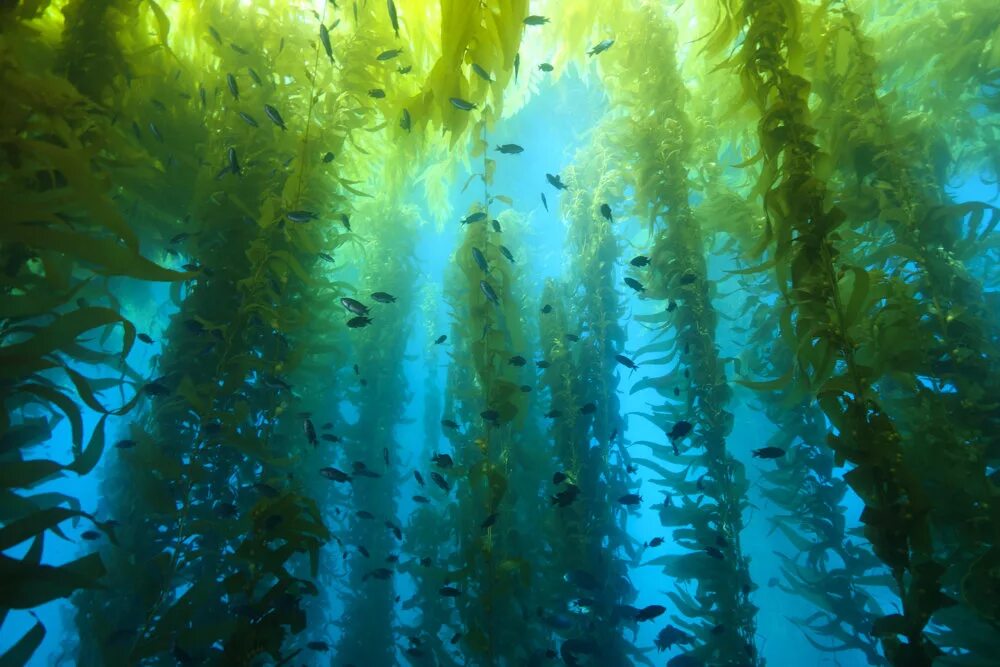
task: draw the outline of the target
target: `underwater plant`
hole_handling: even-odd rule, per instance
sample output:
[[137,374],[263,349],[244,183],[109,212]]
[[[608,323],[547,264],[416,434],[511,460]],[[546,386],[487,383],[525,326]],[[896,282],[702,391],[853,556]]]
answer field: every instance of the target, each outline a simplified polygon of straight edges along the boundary
[[441,1],[15,0],[0,3],[0,552],[0,664],[161,665],[601,665],[736,666],[837,661],[924,667],[992,665],[1000,651],[999,243],[1000,15],[989,0],[928,3],[875,0],[733,0],[683,3],[522,0]]

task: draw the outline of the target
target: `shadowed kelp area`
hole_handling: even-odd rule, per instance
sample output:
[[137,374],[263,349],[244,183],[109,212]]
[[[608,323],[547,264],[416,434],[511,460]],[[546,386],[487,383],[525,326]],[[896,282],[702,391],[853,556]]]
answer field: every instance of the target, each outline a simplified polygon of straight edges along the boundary
[[4,665],[391,665],[761,667],[766,664],[992,667],[1000,654],[1000,305],[998,295],[1000,16],[990,2],[699,0],[689,3],[557,1],[14,0],[0,4],[0,400],[0,662]]

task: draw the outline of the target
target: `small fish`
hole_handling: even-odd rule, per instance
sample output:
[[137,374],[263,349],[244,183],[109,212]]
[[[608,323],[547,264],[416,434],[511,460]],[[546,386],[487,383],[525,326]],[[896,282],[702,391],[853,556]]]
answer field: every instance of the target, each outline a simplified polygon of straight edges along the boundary
[[496,422],[499,417],[499,412],[493,409],[488,409],[480,413],[480,415],[485,421],[492,422]]
[[532,387],[528,385],[521,385],[519,388],[522,393],[529,393],[532,391]]
[[496,293],[493,289],[491,285],[484,280],[480,280],[480,286],[483,293],[487,299],[495,304],[499,304],[499,299]]
[[520,145],[516,144],[503,144],[496,146],[495,150],[503,154],[508,154],[512,155],[521,153],[524,149]]
[[241,119],[245,122],[252,127],[259,127],[257,121],[251,116],[245,112],[240,111],[238,114]]
[[350,217],[345,213],[340,214],[341,221],[347,231],[351,231]]
[[215,28],[210,25],[208,28],[210,34],[217,42],[221,47],[222,43],[222,40],[219,32]]
[[425,482],[423,478],[423,477],[419,471],[414,470],[413,473],[415,479],[418,483],[421,486],[425,486]]
[[608,50],[614,43],[614,39],[605,39],[600,42],[588,51],[588,55],[592,57],[601,53]]
[[560,471],[553,474],[552,481],[553,485],[558,485],[565,481],[568,477],[566,474]]
[[370,89],[368,92],[369,97],[376,99],[382,99],[386,97],[385,93],[383,89],[376,88],[374,89]]
[[411,118],[410,114],[408,110],[404,108],[401,113],[400,124],[401,129],[409,133],[411,129]]
[[541,200],[546,211],[547,213],[549,210],[549,206],[548,208],[547,200],[544,193],[540,193]]
[[241,174],[241,170],[235,148],[231,147],[227,149],[227,158],[229,166],[231,173],[236,174]]
[[697,279],[697,275],[691,272],[687,272],[681,276],[680,281],[681,285],[689,285],[694,283]]
[[248,66],[248,73],[252,81],[259,87],[263,87],[263,82],[261,78],[257,72],[252,68]]
[[341,437],[331,434],[323,434],[318,437],[324,441],[333,443],[337,443],[342,441]]
[[450,492],[450,484],[446,481],[442,475],[436,472],[431,472],[430,475],[432,481],[440,488],[447,493]]
[[545,369],[550,367],[550,362],[546,360],[541,360],[536,362],[536,367],[540,369]]
[[426,497],[421,495],[415,495],[411,497],[413,501],[419,504],[429,504],[430,500]]
[[521,367],[525,366],[527,362],[525,358],[519,355],[514,355],[508,360],[508,364],[517,367]]
[[165,104],[161,101],[157,99],[151,97],[150,101],[153,106],[160,112],[166,112],[167,108]]
[[392,303],[398,300],[394,296],[386,292],[375,292],[371,294],[372,299],[380,303]]
[[778,447],[768,446],[758,449],[752,450],[752,454],[753,458],[771,459],[779,458],[785,456],[785,450]]
[[455,97],[451,97],[449,100],[453,106],[457,109],[464,111],[470,111],[476,108],[476,105],[463,99]]
[[397,11],[393,0],[387,0],[387,7],[391,25],[397,38],[399,37],[399,28]]
[[201,106],[203,109],[207,107],[207,96],[206,91],[204,87],[200,85],[198,90]]
[[471,253],[473,258],[475,262],[481,270],[485,273],[489,273],[488,265],[484,255],[478,248],[472,246]]
[[661,537],[657,537],[644,544],[644,546],[652,548],[657,547],[661,545],[666,541]]
[[370,558],[370,554],[366,547],[359,545],[357,547],[358,552],[362,554],[365,558]]
[[98,539],[101,537],[101,533],[97,531],[92,530],[88,530],[81,533],[80,537],[85,540],[89,541],[93,541]]
[[481,524],[481,529],[487,529],[493,526],[496,522],[498,517],[498,513],[493,513],[486,518]]
[[402,49],[393,49],[381,52],[376,58],[377,61],[387,61],[395,58],[402,54]]
[[557,409],[553,409],[549,411],[543,416],[550,419],[556,419],[562,416],[562,411]]
[[301,210],[287,211],[284,217],[291,222],[301,224],[306,223],[317,218],[317,214],[309,211]]
[[435,346],[443,343],[447,340],[447,335],[442,334],[434,342]]
[[239,90],[236,78],[232,73],[227,73],[226,78],[227,84],[230,91],[236,101],[240,100],[239,99]]
[[452,586],[444,586],[439,589],[439,594],[444,597],[457,597],[461,595],[461,591],[457,588]]
[[268,104],[264,104],[264,110],[269,119],[276,125],[280,127],[283,131],[288,130],[280,114],[276,108]]
[[170,390],[163,382],[154,381],[143,385],[143,391],[146,395],[153,396],[161,396],[169,394]]
[[152,344],[153,340],[148,334],[140,333],[135,337],[142,342],[148,344]]
[[458,632],[456,632],[452,637],[450,640],[450,644],[454,645],[458,643],[462,636],[462,633]]
[[134,448],[137,444],[135,440],[129,439],[124,439],[117,442],[114,446],[118,449],[127,449]]
[[621,496],[618,500],[619,503],[628,506],[637,506],[641,503],[642,499],[641,495],[631,493]]
[[454,421],[450,419],[441,419],[441,425],[447,428],[454,430],[459,430],[459,424]]
[[398,541],[403,539],[401,528],[388,520],[384,522],[386,527],[390,529],[394,536]]
[[321,259],[332,264],[336,262],[333,256],[324,252],[320,252],[316,255]]
[[514,60],[514,64],[513,62],[514,67],[515,83],[517,83],[519,73],[520,61],[520,56],[519,52],[516,52]]
[[612,212],[610,206],[606,203],[602,203],[600,209],[601,214],[608,222],[612,222]]
[[541,71],[548,73],[548,72],[552,72],[554,68],[551,64],[547,63],[542,63],[538,65],[538,69]]
[[718,560],[724,560],[725,558],[724,553],[718,548],[713,546],[709,546],[704,548],[705,553],[711,557]]
[[342,306],[349,311],[357,315],[367,315],[369,311],[368,307],[353,298],[343,297],[339,300]]
[[577,342],[581,339],[577,335],[569,333],[565,333],[564,338],[569,342]]
[[549,22],[549,19],[543,16],[535,15],[530,15],[523,19],[523,24],[531,26],[538,26],[543,25]]
[[326,152],[323,157],[322,161],[327,164],[331,162],[335,159],[335,156],[333,152]]
[[580,414],[594,414],[596,411],[596,403],[592,402],[589,402],[580,407]]
[[491,223],[494,231],[498,233],[502,233],[502,229],[500,224],[498,220],[495,219],[491,221]]
[[447,469],[453,467],[453,460],[451,456],[446,454],[435,454],[431,460],[439,467]]
[[567,482],[565,489],[551,497],[552,504],[561,507],[566,507],[573,503],[579,495],[580,491],[579,487],[574,484]]
[[490,74],[482,67],[476,63],[472,63],[471,67],[474,72],[481,78],[486,81],[492,83],[493,80]]
[[319,29],[319,38],[331,64],[334,62],[332,51],[332,45],[330,39],[329,31],[322,22]]
[[546,178],[549,183],[554,187],[559,190],[567,189],[567,187],[561,180],[560,176],[556,174],[546,173]]
[[658,605],[650,605],[640,609],[636,615],[635,620],[640,622],[654,619],[660,616],[666,611],[665,607]]
[[326,652],[330,650],[329,646],[326,642],[320,641],[311,641],[307,643],[306,647],[313,651],[322,652]]
[[153,122],[149,122],[148,127],[151,133],[160,143],[164,143],[164,139],[157,126]]
[[671,429],[667,434],[668,438],[672,441],[685,437],[693,430],[693,425],[687,421],[683,420],[675,423]]
[[315,447],[318,445],[318,440],[315,428],[312,422],[309,418],[305,418],[303,422],[303,430],[309,444]]
[[393,575],[393,571],[387,568],[378,568],[367,573],[363,577],[363,581],[366,581],[371,578],[382,580],[387,580]]
[[684,643],[688,644],[692,643],[693,638],[679,629],[671,625],[668,625],[657,634],[654,642],[657,647],[658,651],[669,650],[675,644],[679,644]]
[[412,69],[412,65],[409,65],[405,66],[401,66],[397,68],[397,72],[402,75],[408,74]]
[[231,43],[230,46],[232,50],[241,55],[249,55],[249,52],[247,50],[235,43]]
[[487,214],[483,211],[479,211],[473,213],[469,215],[460,222],[464,225],[479,222],[487,218]]
[[630,262],[631,265],[637,267],[642,267],[646,266],[650,263],[650,259],[646,256],[640,255],[633,258]]
[[266,498],[274,498],[279,495],[279,491],[269,484],[259,482],[252,485],[252,488]]
[[358,461],[352,462],[352,469],[355,475],[358,476],[370,478],[377,478],[381,476],[368,468],[364,462]]
[[634,361],[623,355],[618,354],[613,358],[620,364],[628,368],[633,371],[638,370],[638,365]]
[[334,467],[325,467],[320,469],[320,474],[327,479],[338,483],[351,481],[350,475]]
[[357,316],[352,318],[347,321],[347,326],[350,328],[362,328],[369,325],[373,322],[372,318],[365,316]]
[[624,280],[625,284],[637,292],[641,292],[646,291],[644,287],[639,281],[634,279],[630,277],[625,277]]
[[541,310],[542,315],[543,314],[549,314],[553,312],[553,307],[549,304],[545,304]]
[[667,311],[667,312],[671,312],[675,311],[677,307],[677,302],[672,299],[668,302]]

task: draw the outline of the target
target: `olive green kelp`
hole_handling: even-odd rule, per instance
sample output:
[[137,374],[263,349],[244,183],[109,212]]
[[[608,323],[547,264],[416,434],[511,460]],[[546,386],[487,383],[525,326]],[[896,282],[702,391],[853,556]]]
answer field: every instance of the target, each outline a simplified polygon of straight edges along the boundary
[[[708,664],[738,665],[763,663],[756,649],[755,607],[748,599],[754,587],[740,541],[748,486],[743,465],[726,450],[726,439],[732,431],[733,417],[727,409],[731,393],[715,339],[717,316],[712,301],[714,286],[709,280],[703,239],[698,219],[691,214],[688,180],[694,136],[684,108],[688,96],[676,63],[676,31],[668,22],[642,9],[647,29],[623,50],[622,62],[610,61],[607,74],[615,101],[635,112],[620,125],[614,138],[623,162],[629,165],[637,216],[648,225],[653,244],[651,251],[630,261],[631,280],[643,297],[666,302],[652,314],[636,316],[636,320],[653,325],[656,337],[636,352],[642,368],[649,370],[672,366],[666,376],[648,375],[633,385],[632,392],[653,388],[661,402],[653,405],[652,415],[643,415],[665,433],[670,445],[643,441],[660,460],[636,459],[637,463],[657,472],[670,492],[659,506],[662,525],[676,527],[672,536],[688,552],[649,559],[645,563],[664,566],[664,573],[680,581],[695,581],[693,592],[680,588],[668,595],[677,607],[676,623],[690,634],[681,633],[684,654]],[[659,66],[629,87],[616,71],[642,66],[637,59],[654,52]],[[638,114],[638,108],[656,108],[653,114]]]
[[741,76],[744,98],[753,102],[762,116],[758,126],[760,171],[756,193],[763,197],[767,224],[760,248],[771,251],[764,266],[774,268],[781,293],[782,337],[796,352],[796,363],[790,378],[800,395],[814,395],[835,430],[827,436],[838,463],[850,462],[854,467],[844,478],[867,505],[861,519],[876,555],[890,567],[902,605],[901,613],[878,618],[873,629],[893,665],[930,665],[937,650],[923,631],[932,613],[950,602],[939,590],[944,568],[934,552],[928,516],[931,505],[910,464],[906,464],[898,425],[879,402],[875,387],[880,375],[857,344],[858,327],[868,313],[870,275],[862,266],[841,264],[842,238],[838,233],[848,217],[842,209],[830,204],[831,193],[807,104],[809,83],[796,68],[800,67],[800,8],[798,3],[732,2],[710,45],[719,48],[742,29],[740,48],[727,62]]
[[483,170],[478,173],[484,185],[483,199],[469,217],[462,242],[455,254],[455,320],[451,336],[455,350],[453,363],[474,370],[454,377],[462,382],[448,387],[447,413],[463,430],[449,435],[454,449],[455,470],[434,472],[436,483],[449,494],[452,483],[459,503],[450,507],[448,522],[456,528],[456,547],[447,564],[449,569],[440,583],[439,595],[453,598],[464,633],[459,640],[468,659],[483,665],[522,664],[533,654],[544,650],[542,627],[531,621],[529,611],[538,607],[535,564],[543,559],[542,547],[533,531],[520,531],[519,526],[536,524],[545,508],[538,492],[546,459],[544,450],[531,445],[539,440],[529,424],[528,395],[522,391],[508,360],[527,349],[521,321],[516,269],[500,252],[503,225],[510,231],[513,214],[506,214],[494,225],[489,219],[493,161],[485,157],[486,140],[478,139],[473,152],[483,160]]
[[[619,322],[623,310],[614,275],[619,246],[612,224],[600,211],[622,197],[608,153],[600,148],[601,133],[595,133],[595,141],[576,152],[573,165],[562,173],[567,186],[559,209],[567,224],[568,272],[563,285],[548,280],[542,294],[539,322],[542,358],[548,367],[542,370],[542,385],[548,389],[549,402],[544,404],[558,468],[553,479],[549,533],[555,535],[553,550],[557,565],[554,577],[564,582],[547,608],[576,610],[572,627],[562,629],[564,655],[579,656],[598,651],[603,665],[651,664],[625,637],[626,629],[636,636],[639,621],[629,611],[638,596],[628,577],[628,564],[636,555],[625,527],[628,511],[617,499],[628,494],[631,483],[623,443],[625,427],[617,394],[617,365],[613,356],[624,347],[625,334]],[[580,599],[591,600],[589,608],[578,609]]]
[[831,128],[829,142],[840,182],[840,205],[865,226],[857,230],[849,260],[866,267],[873,280],[870,291],[888,302],[872,323],[878,328],[871,343],[859,336],[864,348],[874,349],[869,364],[890,374],[879,382],[880,399],[899,424],[906,464],[912,466],[928,496],[940,498],[930,510],[936,550],[948,566],[941,579],[942,590],[958,605],[949,605],[932,619],[948,631],[934,634],[937,646],[954,651],[983,646],[979,636],[1000,630],[1000,607],[985,593],[1000,582],[987,564],[996,561],[995,541],[1000,532],[997,511],[989,509],[996,493],[987,475],[1000,454],[995,439],[1000,375],[997,368],[1000,317],[973,271],[972,259],[986,251],[982,241],[1000,220],[1000,209],[978,201],[955,203],[947,193],[947,174],[959,164],[937,148],[945,142],[936,123],[915,122],[892,96],[879,94],[874,57],[858,16],[841,3],[833,3],[827,13],[817,15],[811,23],[820,26],[814,79],[824,103],[820,108],[820,128]]
[[[341,149],[364,122],[334,94],[314,95],[316,70],[283,79],[281,87],[267,72],[283,45],[255,53],[246,78],[231,73],[248,57],[234,49],[194,51],[187,72],[207,56],[213,78],[226,83],[227,93],[210,95],[179,70],[193,92],[180,105],[150,104],[160,114],[147,125],[153,140],[147,144],[166,180],[178,183],[171,199],[147,197],[161,219],[184,221],[171,243],[197,277],[189,289],[174,294],[179,311],[166,330],[156,379],[145,386],[152,403],[145,421],[133,423],[128,440],[136,445],[120,451],[105,490],[108,510],[120,523],[124,550],[107,549],[115,565],[106,583],[112,594],[94,593],[78,601],[82,664],[200,662],[237,663],[263,653],[276,660],[285,654],[287,638],[306,629],[304,598],[315,595],[320,548],[330,537],[309,479],[318,475],[317,452],[331,446],[304,430],[301,414],[318,410],[307,389],[291,384],[301,366],[325,350],[307,291],[337,297],[348,287],[325,278],[335,248],[353,239],[344,224],[349,184],[331,188],[328,173],[333,169],[316,145]],[[185,170],[164,137],[194,137],[203,155],[218,156]],[[211,44],[220,30],[230,31],[224,19],[205,10],[198,18],[211,21],[205,34]],[[140,95],[155,100],[157,80],[144,79]],[[296,26],[294,16],[258,16],[257,21],[284,20]],[[224,129],[210,135],[201,130],[206,121]],[[367,47],[353,41],[344,50]]]
[[[0,11],[0,84],[5,92],[0,103],[0,198],[5,203],[0,233],[3,284],[0,290],[0,400],[4,404],[0,424],[0,557],[0,625],[12,610],[29,610],[82,589],[100,587],[108,566],[93,549],[55,566],[45,550],[45,537],[67,538],[67,522],[80,527],[87,544],[105,538],[114,545],[117,538],[113,521],[100,521],[83,510],[79,497],[38,488],[62,477],[88,475],[104,454],[107,421],[130,411],[142,396],[143,380],[127,363],[139,332],[120,310],[110,287],[135,282],[174,282],[191,278],[190,272],[169,270],[153,262],[114,200],[110,182],[137,156],[102,109],[60,77],[50,74],[54,59],[52,51],[26,23],[45,7],[6,7]],[[37,616],[30,631],[11,645],[0,661],[6,664],[26,664],[47,633]],[[66,446],[53,438],[63,423],[69,429]],[[103,396],[102,391],[121,388],[116,399]]]

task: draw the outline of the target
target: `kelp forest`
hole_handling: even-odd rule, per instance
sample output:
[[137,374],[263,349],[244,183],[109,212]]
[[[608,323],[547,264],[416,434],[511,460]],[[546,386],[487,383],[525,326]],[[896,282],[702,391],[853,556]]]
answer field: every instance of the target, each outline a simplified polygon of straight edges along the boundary
[[1000,662],[1000,12],[992,0],[71,0],[0,0],[0,665],[200,665],[726,667],[997,667]]

